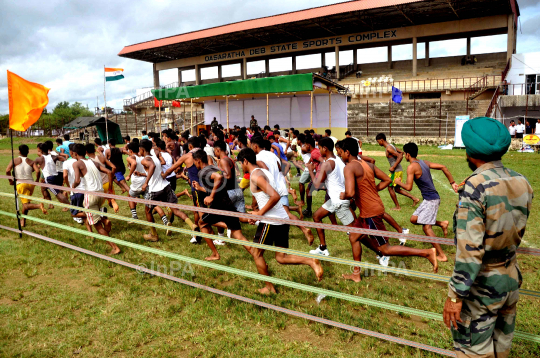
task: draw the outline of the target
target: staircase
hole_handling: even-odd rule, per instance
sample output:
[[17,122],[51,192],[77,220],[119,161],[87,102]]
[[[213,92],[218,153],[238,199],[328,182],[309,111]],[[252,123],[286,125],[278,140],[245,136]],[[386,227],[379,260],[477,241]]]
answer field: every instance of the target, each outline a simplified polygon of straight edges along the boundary
[[[183,114],[176,114],[174,115],[162,113],[161,120],[161,125],[162,129],[159,128],[159,115],[155,114],[149,115],[139,115],[135,116],[134,114],[126,115],[110,115],[109,120],[118,124],[123,137],[124,136],[128,135],[131,137],[141,137],[143,130],[150,132],[160,132],[167,127],[182,131],[184,122],[183,119]],[[200,112],[196,119],[194,116],[194,126],[196,126],[204,123],[204,115]],[[187,130],[191,124],[190,112],[186,112],[186,125],[185,129]]]

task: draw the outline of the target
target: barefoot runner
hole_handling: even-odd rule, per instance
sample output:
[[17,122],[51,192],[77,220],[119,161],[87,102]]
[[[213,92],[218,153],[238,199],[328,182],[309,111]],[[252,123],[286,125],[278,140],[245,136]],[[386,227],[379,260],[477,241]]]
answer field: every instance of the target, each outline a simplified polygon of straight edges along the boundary
[[418,204],[420,200],[405,191],[401,190],[401,188],[395,184],[397,178],[401,178],[403,174],[403,169],[400,163],[403,158],[403,152],[391,144],[386,141],[386,137],[384,133],[380,133],[375,137],[379,145],[385,147],[385,153],[387,158],[390,165],[390,178],[392,182],[388,187],[388,190],[393,201],[396,207],[390,209],[399,211],[401,209],[396,193],[400,194],[409,198],[413,201],[413,208]]
[[[360,212],[358,219],[354,222],[354,227],[366,229],[386,231],[383,219],[385,211],[383,203],[378,193],[389,185],[391,181],[387,175],[375,166],[357,158],[358,152],[358,143],[352,138],[346,138],[343,142],[343,159],[346,164],[344,172],[345,180],[345,191],[340,196],[342,200],[354,198]],[[392,246],[388,244],[388,239],[382,236],[367,235],[363,234],[351,233],[349,237],[352,248],[354,261],[361,261],[362,250],[361,243],[381,256],[415,256],[427,258],[433,266],[433,271],[437,273],[438,267],[436,249],[418,249],[401,246]],[[361,280],[360,267],[355,267],[353,273],[349,275],[343,275],[344,278],[357,282]],[[380,179],[379,185],[375,183],[375,178]]]
[[[113,172],[114,172],[116,168],[113,163],[106,159],[104,155],[97,153],[94,145],[90,143],[85,146],[86,150],[86,154],[90,160],[92,160],[97,167],[106,167]],[[110,181],[108,176],[101,172],[101,177],[103,185],[104,192],[110,192],[114,195],[113,181]],[[119,207],[115,200],[116,199],[108,199],[109,206],[113,208],[114,212],[117,213],[119,209]]]
[[[62,171],[62,176],[58,177],[57,167],[56,162],[60,162],[67,158],[67,155],[58,156],[51,154],[51,150],[48,144],[44,143],[38,143],[38,157],[33,163],[34,169],[37,173],[36,182],[40,182],[40,174],[39,170],[41,169],[44,180],[45,183],[59,186],[63,186],[63,168]],[[44,199],[51,200],[49,193],[49,191],[55,195],[59,201],[65,204],[69,204],[69,202],[61,190],[57,189],[42,187],[42,192]],[[50,204],[48,208],[52,208],[52,204]],[[52,146],[51,141],[49,141]]]
[[[23,144],[19,146],[19,157],[12,159],[6,169],[6,175],[13,175],[18,180],[24,180],[33,181],[33,177],[32,174],[34,170],[33,164],[34,162],[27,157],[29,152],[28,146]],[[31,204],[30,199],[20,198],[23,205],[22,215],[27,215],[29,210],[40,209],[45,215],[48,211],[44,208],[44,204]],[[36,186],[28,183],[17,183],[16,189],[18,194],[32,196],[35,187]],[[21,226],[25,227],[25,219],[21,218]],[[9,184],[14,186],[14,181],[9,178]]]
[[[278,247],[289,248],[289,225],[273,222],[272,218],[288,219],[289,217],[280,201],[280,195],[276,190],[276,185],[273,179],[273,175],[269,171],[258,166],[255,152],[249,148],[245,148],[240,151],[237,158],[242,164],[243,171],[250,174],[250,188],[253,195],[253,201],[259,209],[251,214],[268,217],[268,220],[263,220],[258,224],[257,231],[255,235],[254,242]],[[314,271],[319,282],[322,278],[324,272],[319,260],[276,252],[275,256],[278,263],[283,264],[294,265],[301,264],[310,266]],[[267,264],[264,258],[264,249],[252,248],[252,252],[259,274],[270,276]],[[274,286],[271,282],[266,282],[266,286],[258,290],[263,294],[277,293]]]
[[[457,194],[458,186],[455,182],[451,173],[444,165],[417,159],[418,151],[418,146],[414,143],[408,143],[403,147],[406,159],[410,164],[407,170],[407,179],[406,183],[402,183],[400,178],[396,179],[396,184],[408,191],[412,190],[414,181],[418,187],[422,194],[423,200],[421,204],[412,215],[410,221],[415,225],[422,225],[424,233],[428,236],[435,237],[436,236],[431,226],[438,226],[442,228],[445,237],[447,237],[449,221],[437,221],[437,215],[440,204],[440,197],[435,187],[431,174],[430,169],[440,170],[444,173],[453,189]],[[440,245],[441,244],[431,244],[436,248],[438,254],[437,259],[442,262],[446,262],[447,258]]]
[[[91,159],[85,160],[86,150],[84,145],[80,144],[76,144],[75,149],[78,159],[73,165],[73,169],[75,174],[75,179],[71,188],[77,188],[83,182],[87,191],[92,192],[104,192],[100,172],[106,174],[112,183],[112,172],[103,166],[97,167]],[[110,220],[97,214],[86,212],[88,224],[93,226],[100,235],[109,236],[112,226]],[[100,211],[102,205],[106,199],[104,197],[92,195],[87,193],[84,196],[84,208]],[[115,244],[111,242],[107,242],[111,248],[110,255],[115,255],[120,253],[120,248]]]

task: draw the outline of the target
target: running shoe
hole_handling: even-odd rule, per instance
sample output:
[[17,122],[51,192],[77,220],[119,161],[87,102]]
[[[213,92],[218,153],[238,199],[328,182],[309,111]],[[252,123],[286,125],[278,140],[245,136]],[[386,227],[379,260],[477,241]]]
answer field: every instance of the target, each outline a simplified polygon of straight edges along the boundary
[[200,244],[200,241],[196,239],[198,238],[194,236],[193,236],[190,241],[190,243],[195,244]]
[[213,240],[214,245],[221,246],[225,246],[226,243],[224,241],[220,240]]
[[320,247],[315,248],[317,249],[311,250],[310,249],[310,254],[315,254],[325,256],[329,256],[329,252],[328,249],[322,250],[321,251]]
[[305,216],[303,217],[312,217],[312,211],[311,211],[307,209],[306,209],[301,213]]
[[84,222],[82,218],[74,217],[73,220],[79,224],[83,224]]
[[378,256],[376,256],[379,261],[379,264],[382,266],[386,267],[388,266],[390,257],[386,256],[381,256],[383,257],[376,255]]
[[[401,247],[402,246],[404,246],[406,244],[407,240],[408,239],[399,239]],[[402,233],[405,234],[409,234],[409,229],[405,228],[402,228]]]
[[227,229],[227,237],[230,238],[231,238],[231,230]]

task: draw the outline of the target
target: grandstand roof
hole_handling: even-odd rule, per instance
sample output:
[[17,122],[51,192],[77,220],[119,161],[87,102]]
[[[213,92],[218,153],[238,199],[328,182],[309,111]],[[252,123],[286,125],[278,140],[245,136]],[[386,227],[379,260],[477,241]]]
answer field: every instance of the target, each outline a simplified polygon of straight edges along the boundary
[[394,28],[505,14],[510,14],[515,10],[519,14],[516,0],[356,0],[239,22],[177,35],[127,46],[122,49],[119,56],[155,63],[260,46],[287,42],[385,29],[390,27]]

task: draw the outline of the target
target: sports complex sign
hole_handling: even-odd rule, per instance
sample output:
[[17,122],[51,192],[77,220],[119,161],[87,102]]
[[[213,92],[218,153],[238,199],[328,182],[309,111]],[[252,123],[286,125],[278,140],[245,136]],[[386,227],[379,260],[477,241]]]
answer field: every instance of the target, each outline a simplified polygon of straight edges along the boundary
[[303,50],[309,50],[315,48],[322,48],[342,45],[346,45],[377,40],[381,41],[393,39],[398,37],[397,30],[387,30],[348,35],[302,41],[293,42],[276,45],[271,45],[243,50],[233,51],[210,55],[204,57],[205,62],[221,61],[254,56],[273,54]]

